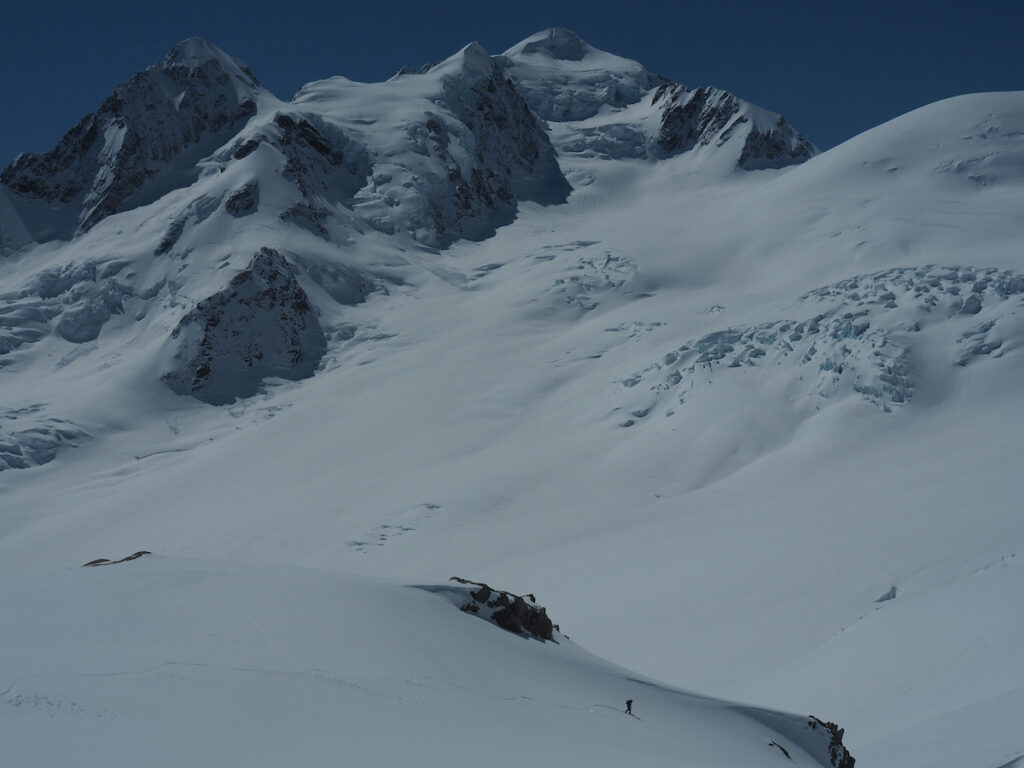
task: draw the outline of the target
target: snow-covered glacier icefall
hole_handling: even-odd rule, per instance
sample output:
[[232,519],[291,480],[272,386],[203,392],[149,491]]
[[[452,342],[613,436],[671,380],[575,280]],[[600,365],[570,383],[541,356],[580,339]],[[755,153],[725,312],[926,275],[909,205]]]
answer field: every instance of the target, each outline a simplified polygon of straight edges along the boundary
[[11,469],[24,469],[49,463],[65,448],[77,446],[91,437],[88,431],[65,418],[47,415],[47,406],[39,402],[25,406],[8,408],[0,413],[0,471]]
[[757,390],[756,399],[778,395],[790,403],[800,396],[829,401],[855,395],[887,411],[912,399],[917,386],[915,372],[920,362],[934,359],[947,366],[967,366],[983,358],[999,358],[1024,344],[1024,273],[992,268],[927,266],[915,268],[897,268],[849,278],[807,293],[795,303],[788,318],[722,329],[688,341],[665,353],[658,361],[622,379],[622,387],[638,393],[623,426],[631,426],[658,411],[670,417],[724,378],[739,377]]

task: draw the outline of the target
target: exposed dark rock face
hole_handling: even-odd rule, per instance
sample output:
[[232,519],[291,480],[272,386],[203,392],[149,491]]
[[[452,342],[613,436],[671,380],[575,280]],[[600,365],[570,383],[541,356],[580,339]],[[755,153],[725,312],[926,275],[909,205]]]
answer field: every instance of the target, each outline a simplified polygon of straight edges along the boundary
[[831,764],[836,768],[854,768],[855,760],[841,741],[844,734],[844,729],[838,727],[835,723],[823,721],[813,716],[809,716],[807,726],[813,731],[820,728],[829,735],[828,753]]
[[327,345],[315,311],[295,277],[294,269],[278,251],[264,247],[255,255],[247,268],[236,276],[225,289],[202,301],[180,321],[172,334],[176,347],[171,370],[163,374],[163,380],[175,393],[191,395],[215,406],[255,394],[266,377],[277,377],[295,380],[312,376]]
[[536,637],[547,640],[553,639],[554,626],[548,616],[544,607],[537,606],[535,597],[531,594],[521,596],[500,590],[495,590],[483,583],[474,582],[452,576],[452,581],[480,587],[470,593],[471,600],[461,605],[461,610],[488,618],[500,627],[517,634],[528,633]]
[[571,190],[561,171],[546,133],[518,91],[480,46],[473,44],[464,51],[466,65],[463,73],[448,78],[444,90],[445,104],[462,125],[453,125],[437,115],[428,115],[423,127],[430,152],[442,160],[447,170],[444,195],[435,195],[429,202],[435,230],[440,244],[448,244],[458,238],[482,239],[493,234],[495,228],[511,222],[515,215],[517,200],[528,200],[547,205],[565,202]]
[[[176,158],[191,150],[212,149],[228,138],[256,111],[256,100],[261,88],[247,67],[205,41],[189,39],[176,46],[163,61],[140,72],[116,88],[96,112],[83,117],[52,150],[44,154],[22,153],[0,176],[0,180],[21,197],[75,206],[77,224],[85,231],[107,216],[124,209],[127,202]],[[131,200],[137,205],[145,200]]]
[[[283,175],[297,186],[304,197],[319,196],[329,201],[350,205],[354,194],[364,186],[371,169],[371,164],[365,148],[345,135],[339,128],[311,115],[299,116],[278,112],[263,139],[279,150],[285,159]],[[254,140],[249,140],[236,150],[235,157]]]
[[[730,93],[709,87],[704,87],[691,91],[679,84],[665,85],[658,88],[651,102],[662,109],[658,144],[667,156],[689,151],[699,146],[721,146],[750,119],[741,112],[742,102]],[[752,124],[737,162],[743,169],[770,168],[781,167],[805,161],[818,152],[811,143],[779,117],[769,130]]]
[[662,85],[655,94],[653,102],[656,106],[661,101],[663,108],[660,126],[659,144],[668,155],[689,151],[699,145],[707,145],[715,142],[720,146],[729,136],[724,130],[739,110],[738,100],[731,94],[706,87],[690,92],[684,85]]
[[138,551],[121,559],[112,561],[106,558],[98,558],[86,563],[81,567],[93,567],[105,565],[118,564],[132,561],[138,559],[142,556],[152,554],[151,552],[143,550],[142,551]]
[[329,212],[326,208],[313,206],[303,202],[299,202],[280,213],[279,218],[283,221],[292,222],[313,233],[328,240],[329,234],[323,223],[328,219]]
[[228,196],[225,202],[225,208],[230,215],[237,217],[241,217],[255,212],[258,206],[259,198],[259,188],[257,182],[251,182],[243,186]]
[[191,201],[170,223],[163,237],[155,250],[155,255],[163,255],[172,251],[185,231],[187,227],[200,224],[216,212],[220,205],[224,195],[211,196],[203,195]]

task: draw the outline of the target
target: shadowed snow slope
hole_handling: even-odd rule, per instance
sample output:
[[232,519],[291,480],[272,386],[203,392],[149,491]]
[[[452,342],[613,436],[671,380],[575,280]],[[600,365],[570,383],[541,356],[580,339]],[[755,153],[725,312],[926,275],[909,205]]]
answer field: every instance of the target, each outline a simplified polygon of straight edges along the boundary
[[[678,113],[699,139],[685,151],[658,149],[664,104],[727,105],[733,96],[661,86],[637,64],[599,52],[564,30],[548,30],[493,59],[473,44],[430,70],[368,85],[335,78],[306,85],[289,104],[265,96],[243,128],[211,151],[194,181],[142,206],[109,215],[66,242],[25,243],[0,189],[0,227],[11,233],[0,269],[0,584],[21,618],[3,630],[21,650],[1,657],[22,725],[4,742],[46,751],[136,732],[169,744],[171,722],[197,728],[211,756],[230,748],[214,724],[235,723],[270,756],[274,719],[352,740],[353,755],[407,756],[401,733],[419,734],[418,754],[455,758],[462,739],[477,762],[512,762],[507,724],[534,732],[552,754],[586,763],[768,764],[796,721],[784,718],[773,736],[736,709],[643,683],[652,707],[614,671],[572,647],[516,638],[404,584],[442,584],[453,573],[539,596],[563,629],[588,650],[674,686],[839,722],[857,759],[906,767],[1012,764],[1024,710],[1023,519],[1019,512],[1024,356],[1024,93],[974,94],[929,105],[792,166],[743,170],[741,131],[779,124],[738,103],[739,125]],[[203,352],[178,355],[186,395],[207,364],[246,386],[200,398],[175,394],[163,381],[184,338]],[[83,573],[68,566],[145,547],[163,556]],[[288,286],[260,312],[230,297],[232,284],[259,295],[270,283]],[[117,678],[65,639],[86,634],[102,659],[101,631]],[[205,690],[218,702],[208,724],[181,703]],[[535,116],[541,97],[570,105],[571,119]],[[266,247],[277,256],[255,272],[249,262]],[[642,722],[612,712],[630,697]],[[392,581],[382,585],[335,573],[335,568]],[[96,710],[132,715],[92,724]],[[240,699],[253,717],[230,720]],[[106,594],[134,607],[117,615]]]
[[[7,619],[1,631],[0,700],[6,766],[101,764],[113,749],[121,761],[157,766],[222,762],[257,766],[335,763],[383,766],[410,764],[512,766],[555,763],[734,766],[773,760],[774,741],[800,766],[828,766],[828,737],[805,718],[751,710],[662,686],[591,656],[560,635],[548,643],[514,635],[462,612],[430,590],[400,587],[334,572],[148,557],[111,567],[24,573],[0,586]],[[634,699],[634,718],[622,712],[626,698]]]

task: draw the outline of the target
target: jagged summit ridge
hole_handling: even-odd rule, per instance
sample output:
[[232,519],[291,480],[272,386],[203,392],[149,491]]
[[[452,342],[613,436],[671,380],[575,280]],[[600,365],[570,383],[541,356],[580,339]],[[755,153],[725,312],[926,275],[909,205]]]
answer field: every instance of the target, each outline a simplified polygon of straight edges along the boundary
[[259,83],[247,65],[240,60],[229,55],[217,46],[204,38],[190,37],[174,46],[163,60],[162,66],[164,70],[170,70],[176,67],[185,67],[192,71],[206,67],[211,62],[215,62],[219,68],[239,82],[245,83],[251,87],[258,87]]
[[[520,200],[552,205],[566,201],[570,188],[561,171],[548,135],[521,95],[482,46],[474,42],[442,62],[417,75],[399,75],[383,83],[355,83],[344,78],[333,78],[304,85],[288,108],[291,119],[309,124],[326,141],[299,160],[307,168],[323,168],[322,157],[331,157],[331,146],[346,158],[329,176],[338,181],[358,156],[360,182],[343,201],[310,187],[303,172],[288,176],[303,190],[304,204],[323,211],[323,228],[329,238],[332,228],[349,230],[366,226],[389,235],[406,236],[427,247],[445,247],[459,239],[482,240],[514,219]],[[254,141],[273,138],[262,120],[252,127]]]
[[494,66],[490,55],[479,42],[473,41],[455,54],[431,68],[432,73],[439,74],[478,76],[487,77],[493,72]]
[[264,91],[247,67],[206,41],[194,37],[179,44],[158,64],[152,65],[118,86],[97,111],[82,118],[52,150],[43,154],[23,153],[0,175],[0,180],[24,201],[23,209],[40,204],[58,205],[65,221],[56,236],[69,236],[75,229],[86,230],[113,213],[150,201],[172,188],[188,184],[196,178],[195,162],[232,135],[255,111]]
[[[21,154],[0,176],[0,245],[17,248],[28,242],[71,238],[113,214],[153,202],[171,191],[192,186],[204,172],[242,163],[249,178],[209,199],[236,197],[245,189],[246,212],[272,204],[283,221],[294,222],[327,239],[345,238],[342,232],[367,226],[389,234],[401,232],[426,245],[444,248],[460,238],[483,239],[514,219],[518,201],[562,203],[570,192],[555,152],[611,159],[636,158],[655,160],[681,154],[718,157],[727,169],[777,167],[806,160],[817,150],[779,117],[716,89],[691,90],[650,72],[637,62],[594,48],[569,29],[552,28],[531,36],[499,56],[492,56],[476,41],[415,77],[398,76],[379,84],[355,83],[340,77],[305,85],[286,106],[264,90],[246,65],[200,37],[182,40],[160,61],[121,84],[96,112],[85,116],[50,152]],[[164,242],[175,243],[189,214],[199,203],[195,199],[182,208]],[[291,186],[278,195],[267,194],[281,175]],[[261,145],[277,148],[279,161],[256,152]],[[283,165],[283,172],[271,172],[267,164]]]
[[568,61],[581,61],[593,49],[574,32],[565,28],[553,27],[543,32],[535,34],[517,46],[521,54],[543,53],[551,58]]
[[544,119],[559,124],[553,131],[558,148],[564,152],[612,159],[633,158],[654,160],[705,149],[728,158],[722,165],[740,169],[776,168],[801,162],[817,154],[817,149],[778,115],[764,110],[719,89],[704,87],[694,90],[646,70],[640,63],[596,49],[570,30],[553,28],[530,37],[506,51],[500,61],[534,111]]
[[777,168],[802,162],[819,153],[815,146],[785,121],[783,117],[740,100],[732,94],[715,88],[704,87],[691,91],[680,84],[659,86],[652,99],[659,121],[657,145],[664,154],[670,156],[703,147],[723,148],[735,135],[734,145],[741,146],[736,163],[742,169]]

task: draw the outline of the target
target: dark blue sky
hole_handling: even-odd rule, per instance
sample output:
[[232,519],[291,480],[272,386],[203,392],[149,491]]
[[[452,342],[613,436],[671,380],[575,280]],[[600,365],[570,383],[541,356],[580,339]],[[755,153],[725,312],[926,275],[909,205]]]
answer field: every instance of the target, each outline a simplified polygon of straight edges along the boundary
[[286,99],[304,82],[338,74],[357,80],[383,80],[403,65],[441,60],[474,39],[496,54],[534,32],[552,26],[570,27],[594,46],[640,61],[649,69],[691,86],[715,85],[781,114],[823,149],[904,112],[944,97],[975,91],[1024,89],[1024,2],[985,2],[816,0],[633,2],[522,1],[510,3],[403,1],[326,3],[295,0],[273,3],[178,0],[172,3],[48,1],[12,2],[0,13],[0,82],[4,115],[0,121],[0,168],[22,151],[46,151],[83,115],[95,109],[117,84],[161,57],[178,41],[193,35],[203,36],[247,63],[264,85]]

